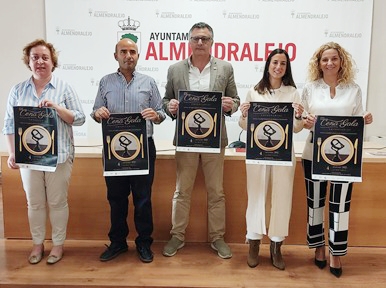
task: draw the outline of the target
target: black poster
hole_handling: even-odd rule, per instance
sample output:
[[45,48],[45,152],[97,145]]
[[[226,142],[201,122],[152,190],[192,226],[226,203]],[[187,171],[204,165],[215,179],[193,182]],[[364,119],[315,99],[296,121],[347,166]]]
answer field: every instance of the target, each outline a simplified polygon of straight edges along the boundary
[[318,115],[315,127],[313,142],[313,158],[312,179],[358,182],[362,182],[362,157],[363,139],[364,121],[363,117],[359,116],[345,117],[347,116],[322,116]]
[[128,113],[126,114],[111,114],[109,118],[102,120],[103,149],[104,163],[104,176],[144,175],[149,173],[148,144],[146,125],[146,121],[140,113]]
[[176,150],[184,152],[193,152],[220,153],[222,116],[222,92],[196,91],[179,91],[179,108],[177,118],[177,134]]
[[292,154],[293,110],[292,103],[282,102],[250,102],[250,107],[248,111],[247,128],[246,159],[246,163],[251,164],[281,165],[282,166],[292,166]]
[[34,170],[53,172],[56,170],[58,160],[57,147],[57,114],[55,109],[46,107],[42,108],[23,106],[17,106],[13,108],[14,112],[15,138],[15,159],[20,168],[28,168]]

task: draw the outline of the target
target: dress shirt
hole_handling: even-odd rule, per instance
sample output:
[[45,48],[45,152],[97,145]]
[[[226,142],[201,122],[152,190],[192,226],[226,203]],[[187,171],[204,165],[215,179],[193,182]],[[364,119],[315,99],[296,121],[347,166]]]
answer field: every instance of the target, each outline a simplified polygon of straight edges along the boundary
[[70,155],[74,155],[74,143],[72,125],[79,126],[85,122],[85,116],[79,99],[75,90],[66,82],[53,75],[49,83],[47,83],[40,97],[37,94],[35,86],[32,77],[27,80],[16,85],[10,91],[8,99],[4,122],[3,134],[15,134],[14,117],[13,106],[28,106],[37,107],[44,100],[49,100],[70,110],[74,116],[74,122],[70,125],[58,117],[57,126],[58,131],[57,135],[58,145],[58,163],[64,163]]
[[[102,78],[100,82],[91,117],[95,119],[94,115],[96,110],[103,106],[107,108],[111,114],[116,113],[139,113],[146,108],[151,108],[157,112],[160,118],[160,123],[167,117],[162,108],[162,100],[157,86],[155,80],[151,77],[134,71],[133,76],[129,84],[123,74],[119,71],[107,75]],[[147,136],[152,138],[153,132],[153,125],[152,121],[147,121]]]
[[190,57],[188,58],[189,68],[189,83],[191,90],[196,91],[209,91],[210,89],[210,68],[213,57],[212,59],[212,56],[210,60],[201,72],[199,70],[197,67],[193,66],[192,62]]

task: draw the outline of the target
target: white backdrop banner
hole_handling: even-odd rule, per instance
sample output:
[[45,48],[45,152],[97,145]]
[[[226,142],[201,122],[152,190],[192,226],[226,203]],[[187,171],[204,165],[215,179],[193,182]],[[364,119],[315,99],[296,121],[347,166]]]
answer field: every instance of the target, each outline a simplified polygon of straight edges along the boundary
[[[193,24],[202,21],[211,25],[214,31],[214,43],[211,55],[232,63],[239,95],[243,103],[248,89],[256,84],[260,80],[268,54],[276,48],[282,48],[288,51],[291,61],[293,76],[300,93],[306,80],[307,66],[312,55],[319,46],[330,41],[338,42],[351,53],[357,65],[357,82],[362,88],[364,105],[366,105],[372,23],[373,0],[181,0],[45,0],[47,40],[53,44],[60,53],[59,58],[60,67],[54,73],[73,85],[81,99],[86,115],[91,113],[99,81],[105,75],[116,71],[118,67],[113,55],[116,43],[122,36],[138,40],[140,54],[137,70],[154,78],[163,97],[167,71],[169,65],[189,57],[188,32]],[[88,117],[85,125],[74,128],[76,143],[101,144],[101,127]],[[172,141],[175,123],[168,118],[160,125],[155,127],[155,138],[159,141]],[[241,130],[238,125],[239,111],[231,117],[226,117],[229,141],[237,140]],[[304,140],[305,133],[300,133],[294,140]]]

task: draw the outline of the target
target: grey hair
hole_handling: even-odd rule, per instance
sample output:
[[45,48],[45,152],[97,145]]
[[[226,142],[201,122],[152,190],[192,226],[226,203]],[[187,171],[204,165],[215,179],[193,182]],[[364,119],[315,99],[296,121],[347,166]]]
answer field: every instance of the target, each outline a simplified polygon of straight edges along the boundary
[[211,34],[212,39],[214,39],[214,33],[212,27],[208,24],[204,22],[198,22],[193,25],[189,31],[189,36],[190,36],[193,30],[196,29],[203,29],[207,28]]

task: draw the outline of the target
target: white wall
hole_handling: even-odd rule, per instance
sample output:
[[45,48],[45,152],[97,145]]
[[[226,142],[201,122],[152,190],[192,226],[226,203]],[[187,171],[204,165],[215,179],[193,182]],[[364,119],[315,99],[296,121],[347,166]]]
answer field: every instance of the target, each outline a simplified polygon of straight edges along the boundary
[[[3,128],[4,114],[9,91],[13,85],[25,80],[31,76],[31,71],[26,67],[22,61],[22,50],[26,44],[37,38],[45,38],[45,21],[44,0],[1,0],[0,19],[0,34],[3,40],[0,46],[1,63],[0,74],[0,130]],[[6,147],[5,138],[0,132],[0,151],[7,151]]]
[[[2,8],[0,12],[0,31],[4,41],[0,47],[1,62],[0,93],[0,109],[1,129],[3,125],[4,112],[8,94],[11,86],[28,78],[31,74],[21,61],[22,51],[25,44],[37,38],[45,38],[45,21],[44,0],[2,0]],[[366,136],[386,135],[386,113],[382,112],[386,104],[386,97],[384,97],[381,88],[382,81],[386,79],[386,73],[382,68],[386,66],[386,60],[382,48],[386,46],[386,35],[382,30],[386,25],[386,21],[382,15],[382,11],[386,11],[386,1],[382,0],[374,0],[373,31],[371,49],[367,109],[373,113],[374,117],[374,123],[366,128]],[[5,139],[0,135],[0,151],[6,151]]]
[[386,105],[385,84],[386,78],[386,59],[385,55],[386,39],[385,26],[386,28],[386,18],[384,14],[386,10],[386,1],[382,0],[374,0],[373,28],[370,55],[370,65],[369,82],[368,97],[367,110],[372,112],[375,120],[372,125],[368,125],[366,128],[366,137],[373,136],[386,135],[386,115],[385,111]]

